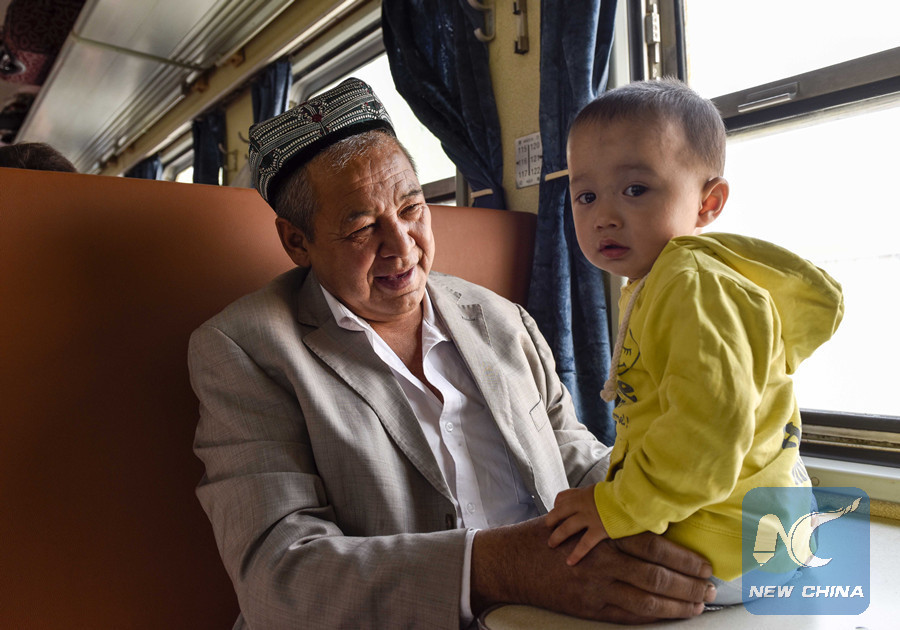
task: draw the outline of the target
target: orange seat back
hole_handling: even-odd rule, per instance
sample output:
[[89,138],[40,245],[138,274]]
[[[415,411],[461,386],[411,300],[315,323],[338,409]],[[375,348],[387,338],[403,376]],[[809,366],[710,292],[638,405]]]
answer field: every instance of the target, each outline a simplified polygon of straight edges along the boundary
[[[0,529],[0,628],[131,628],[228,628],[238,614],[235,595],[216,551],[211,528],[193,492],[203,470],[191,450],[199,406],[189,384],[186,355],[189,333],[224,306],[293,266],[277,238],[272,211],[254,190],[0,168]],[[436,269],[461,275],[523,302],[527,291],[535,217],[492,210],[435,207]]]

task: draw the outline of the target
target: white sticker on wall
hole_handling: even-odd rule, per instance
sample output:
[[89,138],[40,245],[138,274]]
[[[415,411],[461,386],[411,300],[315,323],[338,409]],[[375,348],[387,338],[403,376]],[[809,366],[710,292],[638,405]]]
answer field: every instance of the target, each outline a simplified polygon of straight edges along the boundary
[[542,165],[542,147],[540,133],[536,133],[516,139],[516,187],[521,188],[539,184]]

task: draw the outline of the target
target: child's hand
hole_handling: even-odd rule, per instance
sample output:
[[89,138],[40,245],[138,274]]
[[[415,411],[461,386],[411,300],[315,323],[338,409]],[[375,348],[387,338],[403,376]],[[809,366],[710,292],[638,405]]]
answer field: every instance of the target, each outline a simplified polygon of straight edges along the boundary
[[555,548],[571,536],[585,529],[585,531],[577,545],[567,559],[567,564],[571,566],[575,565],[595,546],[601,541],[609,537],[602,523],[595,504],[593,487],[570,489],[560,492],[556,497],[554,507],[547,516],[548,525],[555,528],[551,534],[548,543],[551,548]]

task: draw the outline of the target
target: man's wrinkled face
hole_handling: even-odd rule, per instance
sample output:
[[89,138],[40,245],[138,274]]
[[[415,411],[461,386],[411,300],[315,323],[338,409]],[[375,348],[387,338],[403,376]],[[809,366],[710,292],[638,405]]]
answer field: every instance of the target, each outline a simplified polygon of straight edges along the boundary
[[427,278],[433,261],[434,247],[429,210],[413,167],[394,139],[386,136],[367,147],[343,166],[337,168],[320,156],[308,164],[307,171],[318,204],[313,221],[314,241],[299,233],[300,254],[292,257],[298,264],[311,266],[323,287],[356,314],[373,324],[396,322],[408,316],[419,316]]

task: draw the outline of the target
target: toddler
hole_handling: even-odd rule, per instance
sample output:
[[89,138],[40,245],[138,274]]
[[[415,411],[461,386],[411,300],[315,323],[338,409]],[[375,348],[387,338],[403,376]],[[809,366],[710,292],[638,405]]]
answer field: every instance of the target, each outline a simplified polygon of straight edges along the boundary
[[699,233],[719,216],[729,195],[729,185],[724,178],[725,128],[716,107],[676,80],[635,83],[604,93],[578,113],[568,137],[568,163],[573,214],[579,246],[592,265],[629,279],[620,299],[621,315],[610,375],[603,392],[604,399],[615,402],[617,433],[606,483],[560,493],[549,516],[551,547],[584,531],[567,562],[573,565],[600,541],[652,530],[706,556],[711,562],[721,604],[740,602],[742,500],[746,492],[757,487],[810,486],[799,455],[800,417],[789,374],[835,331],[844,311],[840,286],[816,266],[773,244],[737,235]]

